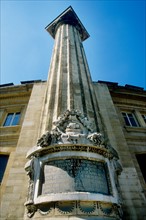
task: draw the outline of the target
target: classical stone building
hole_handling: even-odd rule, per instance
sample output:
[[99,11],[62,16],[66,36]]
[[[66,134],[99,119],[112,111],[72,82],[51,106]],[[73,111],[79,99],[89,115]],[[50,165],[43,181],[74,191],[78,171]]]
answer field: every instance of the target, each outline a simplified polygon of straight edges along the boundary
[[1,85],[0,122],[0,129],[1,145],[0,149],[1,215],[1,220],[56,219],[88,219],[107,220],[122,219],[126,220],[135,219],[146,219],[146,173],[145,169],[146,153],[146,91],[139,87],[127,85],[121,87],[117,83],[101,81],[92,82],[82,42],[90,36],[73,9],[69,7],[51,23],[45,28],[55,40],[49,73],[48,81],[24,81],[19,85],[7,84]]

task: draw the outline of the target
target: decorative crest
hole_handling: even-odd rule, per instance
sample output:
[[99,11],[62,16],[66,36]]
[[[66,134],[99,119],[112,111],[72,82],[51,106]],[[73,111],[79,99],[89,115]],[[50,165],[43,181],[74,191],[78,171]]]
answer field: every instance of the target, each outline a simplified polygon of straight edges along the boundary
[[91,124],[87,117],[83,115],[80,111],[76,110],[67,110],[63,115],[59,116],[57,120],[52,123],[56,126],[55,127],[52,131],[48,131],[44,134],[41,137],[37,142],[37,146],[44,147],[55,144],[79,144],[100,145],[104,144],[104,139],[102,134],[101,133],[93,132]]

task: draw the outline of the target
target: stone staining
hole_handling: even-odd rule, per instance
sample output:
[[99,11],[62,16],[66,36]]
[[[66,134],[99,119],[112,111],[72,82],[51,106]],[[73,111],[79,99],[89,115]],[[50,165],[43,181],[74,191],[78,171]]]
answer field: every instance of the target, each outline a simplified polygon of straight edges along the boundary
[[104,138],[102,134],[97,132],[93,132],[91,122],[80,112],[76,110],[70,110],[72,111],[67,110],[67,111],[57,118],[57,120],[53,122],[55,128],[50,131],[51,132],[48,131],[40,137],[37,143],[38,148],[39,147],[45,147],[49,145],[58,144],[86,144],[99,145],[103,145],[105,141],[104,142]]
[[[45,165],[44,168],[44,182],[42,188],[42,194],[57,193],[70,192],[74,191],[73,189],[75,188],[74,184],[73,177],[71,177],[65,169],[67,165],[67,163],[64,167],[64,169],[63,170],[63,166],[60,168],[61,165],[62,164],[65,162],[61,160],[60,161],[54,161],[49,165]],[[58,168],[57,166],[57,162],[58,162]],[[60,164],[59,165],[59,162],[62,163]]]
[[39,205],[38,212],[39,210],[40,214],[45,215],[49,214],[53,209],[54,208],[54,204],[52,203],[49,203],[45,204]]
[[104,164],[99,162],[91,161],[87,160],[77,159],[72,159],[60,160],[49,162],[44,167],[44,183],[42,189],[42,194],[56,193],[71,192],[81,192],[100,193],[109,195],[109,191],[107,179]]
[[72,213],[72,212],[75,207],[75,202],[71,201],[72,202],[57,202],[56,205],[57,208],[60,213],[65,214]]
[[79,205],[79,209],[82,210],[80,211],[86,214],[90,214],[94,212],[96,208],[96,203],[94,202],[87,202],[81,201],[77,204]]
[[91,216],[95,218],[96,218],[96,216],[100,217],[100,219],[107,219],[109,220],[120,219],[119,217],[119,213],[120,211],[118,206],[107,203],[99,203],[95,201],[78,201],[80,202],[72,201],[67,201],[69,202],[63,201],[58,201],[60,202],[52,203],[48,203],[41,205],[38,206],[38,211],[41,215],[40,216],[44,215],[51,219],[52,215],[56,216],[57,217],[62,216],[60,217],[71,215],[76,215],[80,216],[80,219],[83,215],[83,219],[85,219],[87,215],[89,219],[89,216]]
[[91,220],[93,216],[99,216],[100,220],[104,216],[108,216],[108,219],[121,219],[121,202],[119,198],[118,185],[118,175],[120,175],[122,168],[117,160],[119,160],[117,152],[109,145],[105,141],[104,135],[100,133],[98,126],[98,122],[96,113],[97,105],[93,90],[92,83],[88,66],[83,48],[82,42],[90,36],[71,7],[70,7],[54,20],[46,29],[55,40],[54,49],[52,57],[47,85],[45,101],[43,108],[42,119],[42,126],[40,129],[40,138],[36,141],[36,145],[27,152],[27,158],[31,160],[26,163],[25,169],[29,177],[28,198],[26,204],[28,217],[32,217],[37,211],[42,215],[46,215],[50,218],[58,215],[67,220],[69,215],[77,216],[84,216],[79,219],[85,219],[87,215]]
[[99,207],[104,214],[109,215],[112,213],[113,209],[112,205],[107,203],[99,203]]
[[94,104],[94,97],[91,78],[89,70],[87,67],[88,65],[83,52],[83,48],[82,41],[88,38],[89,35],[77,16],[71,7],[70,7],[50,24],[45,28],[55,39],[54,49],[49,72],[48,87],[46,95],[46,100],[45,113],[47,116],[45,123],[44,121],[45,126],[44,130],[52,130],[52,122],[57,120],[57,118],[67,110],[71,110],[76,109],[81,111],[86,116],[91,119],[94,126],[94,129],[98,130],[98,125],[97,121],[97,117]]
[[47,131],[46,133],[42,135],[42,137],[38,140],[37,145],[38,146],[44,147],[50,145],[52,140],[52,138],[51,133]]

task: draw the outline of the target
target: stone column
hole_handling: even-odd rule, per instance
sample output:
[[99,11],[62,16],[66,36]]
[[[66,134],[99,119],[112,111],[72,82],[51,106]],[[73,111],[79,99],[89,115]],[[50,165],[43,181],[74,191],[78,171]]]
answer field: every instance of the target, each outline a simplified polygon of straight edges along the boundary
[[37,146],[35,146],[28,151],[27,156],[30,161],[26,164],[25,168],[30,177],[29,187],[28,200],[25,204],[27,208],[27,216],[36,220],[40,212],[40,219],[44,214],[50,219],[68,219],[72,220],[83,219],[103,219],[112,220],[121,219],[121,203],[117,185],[118,176],[122,169],[118,161],[118,154],[112,147],[107,145],[105,140],[102,134],[98,132],[97,113],[97,106],[94,96],[90,74],[87,62],[83,48],[82,41],[89,37],[87,32],[75,13],[71,7],[70,7],[58,17],[49,25],[45,29],[55,38],[55,42],[49,74],[49,78],[47,82],[47,87],[43,114],[42,115],[42,136],[38,139]]
[[45,126],[44,129],[47,130],[52,130],[52,122],[56,120],[62,114],[67,110],[73,110],[71,109],[79,110],[92,121],[94,130],[98,130],[97,116],[96,114],[94,102],[94,97],[91,78],[87,62],[85,55],[83,46],[82,41],[83,41],[90,36],[85,29],[76,15],[72,10],[68,10],[65,14],[62,14],[49,25],[45,29],[55,38],[54,50],[53,51],[49,74],[46,96],[45,113],[46,117],[44,121]]

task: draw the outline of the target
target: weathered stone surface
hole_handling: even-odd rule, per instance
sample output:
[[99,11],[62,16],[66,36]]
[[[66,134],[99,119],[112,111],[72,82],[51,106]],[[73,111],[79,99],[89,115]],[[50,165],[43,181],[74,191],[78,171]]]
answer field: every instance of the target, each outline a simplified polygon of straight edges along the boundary
[[[80,26],[82,33],[82,37],[77,28],[79,20],[77,18],[76,24],[59,22],[56,32],[51,31],[55,38],[54,49],[49,74],[49,78],[47,82],[39,82],[31,84],[1,88],[0,117],[0,122],[1,154],[9,154],[9,159],[3,179],[0,186],[1,194],[1,220],[27,220],[31,218],[34,220],[41,219],[46,220],[50,219],[75,220],[83,219],[90,220],[111,220],[118,219],[131,220],[135,219],[142,220],[146,218],[146,191],[145,182],[135,155],[146,151],[145,138],[146,125],[141,115],[146,113],[145,104],[146,92],[141,90],[139,91],[126,88],[113,83],[93,83],[90,74],[83,47],[82,42],[85,38],[84,31],[81,23]],[[13,111],[21,111],[21,117],[20,124],[16,126],[2,127],[7,113]],[[126,127],[121,115],[122,111],[134,112],[140,127]],[[56,131],[55,129],[59,129],[57,138],[44,140],[37,143],[38,139],[48,131],[54,135]],[[73,162],[69,165],[64,161],[71,160],[77,161],[82,160],[80,167],[76,166],[72,169]],[[67,110],[71,112],[61,124],[63,115]],[[107,190],[106,180],[109,183],[110,195],[103,195]],[[108,166],[108,172],[103,172],[103,164]],[[28,157],[30,160],[25,167],[26,159],[26,155],[29,150]],[[82,191],[74,191],[78,182],[78,188]],[[102,173],[94,168],[101,167]],[[100,132],[103,136],[105,141],[103,144]],[[24,172],[24,165],[28,175]],[[53,28],[53,23],[49,26]],[[72,111],[77,111],[74,115]],[[97,167],[95,164],[101,164]],[[67,181],[67,184],[62,184]],[[24,207],[24,202],[27,208]]]
[[108,186],[106,174],[105,169],[103,163],[90,161],[86,160],[76,159],[69,159],[61,161],[62,160],[60,160],[47,163],[44,167],[44,177],[42,190],[42,194],[56,193],[71,192],[82,192],[97,193],[110,194],[110,192]]

